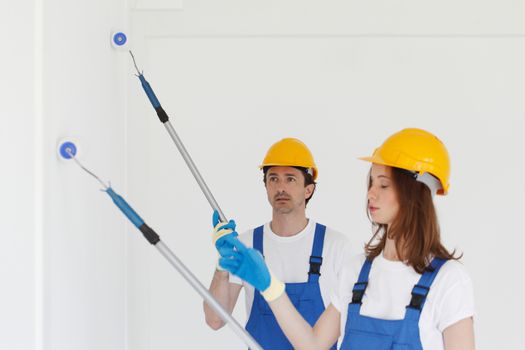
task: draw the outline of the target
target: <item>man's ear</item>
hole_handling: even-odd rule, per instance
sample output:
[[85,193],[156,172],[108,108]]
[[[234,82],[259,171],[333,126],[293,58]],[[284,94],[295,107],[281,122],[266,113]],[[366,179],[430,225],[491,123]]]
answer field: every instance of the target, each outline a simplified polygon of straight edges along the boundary
[[306,186],[305,187],[305,199],[309,199],[312,195],[315,189],[315,184],[310,184]]

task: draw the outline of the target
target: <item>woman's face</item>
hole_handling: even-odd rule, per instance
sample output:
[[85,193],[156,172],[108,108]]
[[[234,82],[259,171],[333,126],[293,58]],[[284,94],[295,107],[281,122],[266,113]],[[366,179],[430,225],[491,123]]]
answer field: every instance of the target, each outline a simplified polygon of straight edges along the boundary
[[372,164],[370,175],[370,185],[367,196],[368,202],[368,210],[373,221],[377,224],[382,224],[391,225],[396,217],[399,210],[399,205],[393,181],[391,178],[391,168],[387,166],[376,164]]

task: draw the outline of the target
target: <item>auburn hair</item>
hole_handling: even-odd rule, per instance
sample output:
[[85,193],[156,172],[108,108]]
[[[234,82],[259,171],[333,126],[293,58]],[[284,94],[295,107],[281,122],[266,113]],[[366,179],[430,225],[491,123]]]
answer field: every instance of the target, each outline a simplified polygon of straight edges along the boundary
[[[456,251],[449,252],[441,242],[440,230],[431,192],[429,188],[424,184],[415,180],[406,170],[393,167],[388,167],[392,170],[390,175],[399,205],[399,210],[396,217],[391,225],[373,223],[375,231],[372,237],[365,246],[365,253],[370,260],[380,255],[385,246],[387,238],[394,239],[396,252],[399,258],[420,274],[424,272],[433,257],[457,260],[461,258],[462,254],[456,257]],[[368,188],[373,184],[369,173]],[[370,217],[367,204],[367,216]]]

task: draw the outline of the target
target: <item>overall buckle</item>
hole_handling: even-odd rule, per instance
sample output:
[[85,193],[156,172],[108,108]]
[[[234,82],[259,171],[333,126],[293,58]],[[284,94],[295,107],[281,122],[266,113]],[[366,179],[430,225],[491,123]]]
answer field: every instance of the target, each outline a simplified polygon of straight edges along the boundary
[[351,304],[362,304],[362,299],[364,295],[368,282],[356,282],[352,291],[352,299]]
[[[406,307],[421,311],[422,310],[422,306],[429,292],[430,288],[425,286],[419,285],[415,285],[412,292],[411,293],[412,297],[410,301],[410,304]],[[415,292],[416,289],[421,289],[425,291],[422,293]]]
[[309,265],[310,263],[310,268],[308,274],[310,275],[314,274],[317,275],[321,275],[320,270],[322,263],[323,259],[322,257],[314,256],[310,256]]

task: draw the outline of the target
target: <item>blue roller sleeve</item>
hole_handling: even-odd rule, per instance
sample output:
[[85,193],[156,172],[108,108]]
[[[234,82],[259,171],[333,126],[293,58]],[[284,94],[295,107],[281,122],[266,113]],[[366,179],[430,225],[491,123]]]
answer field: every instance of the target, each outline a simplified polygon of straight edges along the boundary
[[135,226],[139,229],[145,224],[143,220],[129,205],[121,196],[114,192],[110,186],[105,192],[110,196],[115,204],[128,218]]
[[143,88],[151,103],[155,109],[161,107],[160,103],[152,89],[150,85],[146,80],[142,74],[138,76],[141,82]]
[[76,146],[73,142],[69,141],[64,141],[60,146],[59,151],[62,158],[66,159],[70,159],[73,157],[66,151],[69,150],[73,156],[75,156],[77,152],[77,150]]
[[117,32],[113,37],[113,42],[118,46],[123,46],[127,42],[127,38],[126,34],[122,32]]

